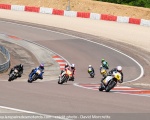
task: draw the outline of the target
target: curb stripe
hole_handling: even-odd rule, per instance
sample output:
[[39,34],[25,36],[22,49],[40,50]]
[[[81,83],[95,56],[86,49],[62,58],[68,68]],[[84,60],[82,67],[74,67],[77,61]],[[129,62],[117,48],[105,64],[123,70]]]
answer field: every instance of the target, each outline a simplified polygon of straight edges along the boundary
[[[124,86],[117,86],[113,88],[110,92],[122,94],[135,95],[139,96],[150,97],[150,90],[145,90],[137,88],[135,88]],[[99,91],[99,88],[100,84],[89,84],[91,83],[88,84],[74,83],[74,86],[80,87],[86,89],[94,90]]]
[[55,60],[58,62],[66,62],[63,60]]
[[39,7],[33,6],[28,6],[16,5],[4,4],[0,4],[0,9],[14,10],[21,11],[29,12],[42,13],[44,14],[48,13],[54,15],[66,16],[73,17],[77,17],[89,19],[99,20],[112,21],[120,23],[126,23],[140,25],[145,26],[149,26],[150,28],[150,20],[141,19],[128,17],[122,16],[118,16],[106,14],[102,14],[87,12],[72,11],[60,10],[52,8]]
[[51,58],[61,58],[58,56],[54,56]]
[[64,69],[64,67],[67,62],[61,57],[57,55],[52,57],[59,65],[60,66],[60,70]]

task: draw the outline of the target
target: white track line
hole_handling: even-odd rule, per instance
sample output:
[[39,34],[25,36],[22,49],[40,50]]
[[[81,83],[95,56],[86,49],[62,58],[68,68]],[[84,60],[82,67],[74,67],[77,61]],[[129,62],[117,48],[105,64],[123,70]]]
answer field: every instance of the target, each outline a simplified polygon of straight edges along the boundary
[[[63,120],[70,120],[72,119],[62,118],[58,115],[59,116],[47,115],[48,114],[43,114],[35,112],[23,110],[14,108],[2,106],[0,106],[0,108],[5,109],[6,109],[10,110],[24,113],[33,114],[40,116],[45,116],[43,117],[48,119],[49,118],[53,118]],[[22,114],[21,113],[21,115],[22,115]]]

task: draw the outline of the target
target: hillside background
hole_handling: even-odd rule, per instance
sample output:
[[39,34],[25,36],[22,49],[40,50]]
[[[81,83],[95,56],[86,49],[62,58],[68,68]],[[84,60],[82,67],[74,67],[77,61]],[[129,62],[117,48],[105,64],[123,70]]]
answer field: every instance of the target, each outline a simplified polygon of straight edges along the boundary
[[133,6],[137,6],[142,7],[150,8],[150,0],[97,0],[95,1],[100,1],[113,3],[122,4]]
[[[93,0],[70,0],[70,6],[72,11],[77,11],[90,12],[102,14],[107,14],[119,16],[126,16],[136,18],[145,19],[150,20],[150,8],[139,7],[135,7],[126,5],[122,5],[113,3],[104,2]],[[25,5],[32,6],[45,7],[54,8],[64,10],[66,10],[66,8],[68,5],[68,0],[0,0],[1,5],[2,3],[18,5]]]

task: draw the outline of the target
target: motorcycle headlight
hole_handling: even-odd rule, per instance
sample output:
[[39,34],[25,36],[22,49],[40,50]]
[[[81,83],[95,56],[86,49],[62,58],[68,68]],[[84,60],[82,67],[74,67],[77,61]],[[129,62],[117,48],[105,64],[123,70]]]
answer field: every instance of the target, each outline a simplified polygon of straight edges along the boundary
[[39,75],[41,72],[42,71],[38,70],[35,72]]
[[17,73],[19,71],[16,69],[13,71]]

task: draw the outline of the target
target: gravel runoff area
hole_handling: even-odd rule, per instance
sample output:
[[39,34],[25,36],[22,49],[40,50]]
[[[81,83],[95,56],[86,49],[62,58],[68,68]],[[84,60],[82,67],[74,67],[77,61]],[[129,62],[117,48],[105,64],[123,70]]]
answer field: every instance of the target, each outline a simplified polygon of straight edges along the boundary
[[[102,38],[101,37],[105,38],[105,42],[111,42],[109,41],[110,39],[112,43],[116,43],[116,46],[113,46],[119,49],[122,49],[124,44],[125,44],[126,50],[128,50],[127,54],[131,54],[132,52],[133,57],[138,59],[140,58],[139,62],[143,65],[145,73],[143,77],[139,80],[135,82],[129,83],[124,83],[127,85],[137,87],[149,88],[150,86],[150,79],[149,81],[150,75],[149,69],[150,65],[150,46],[149,48],[150,42],[150,28],[148,27],[141,26],[128,24],[123,23],[119,23],[103,21],[94,20],[79,18],[75,18],[65,17],[54,15],[41,14],[26,12],[3,10],[0,10],[1,18],[4,18],[13,20],[26,21],[26,22],[38,24],[48,26],[53,26],[58,28],[62,28],[67,30],[76,31],[83,34],[97,36],[98,38]],[[75,34],[78,35],[80,34]]]

